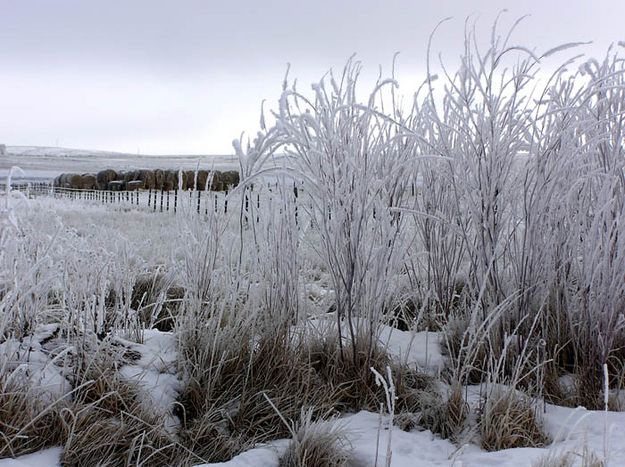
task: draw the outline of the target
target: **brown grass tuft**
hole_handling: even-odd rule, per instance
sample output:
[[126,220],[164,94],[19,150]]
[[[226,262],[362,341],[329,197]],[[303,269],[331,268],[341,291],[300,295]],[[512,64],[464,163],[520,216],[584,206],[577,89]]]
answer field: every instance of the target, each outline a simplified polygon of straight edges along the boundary
[[548,436],[544,432],[530,401],[513,390],[497,390],[491,392],[482,405],[479,420],[479,426],[481,434],[481,447],[488,451],[496,451],[504,449],[524,447],[542,447],[550,441]]
[[61,460],[64,466],[74,466],[97,465],[101,466],[154,465],[170,465],[177,462],[178,445],[173,439],[169,438],[161,428],[162,424],[157,420],[150,420],[137,406],[132,408],[134,413],[122,412],[113,416],[93,406],[87,406],[74,415],[66,425],[68,434]]
[[[574,452],[556,453],[550,453],[542,456],[532,463],[532,467],[571,467],[578,465],[581,467],[604,467],[606,466],[605,462],[586,446],[585,445],[581,453]],[[579,464],[576,462],[579,458]]]
[[296,433],[280,461],[280,467],[346,467],[350,464],[351,456],[351,450],[346,439],[336,424],[330,425],[312,422],[312,412],[308,412],[303,414]]
[[425,392],[435,391],[433,378],[408,367],[394,362],[383,348],[374,343],[370,346],[366,337],[357,337],[355,343],[347,342],[343,344],[342,355],[337,332],[322,337],[318,337],[308,340],[305,352],[312,366],[324,385],[332,390],[334,407],[338,412],[364,410],[377,411],[385,396],[383,388],[377,385],[371,367],[385,374],[387,365],[391,368],[397,395],[396,411],[416,412],[424,406],[422,401]]
[[[224,461],[255,443],[291,436],[280,415],[289,420],[298,420],[303,408],[314,407],[318,413],[326,413],[331,409],[332,389],[323,385],[306,359],[293,347],[285,336],[260,340],[255,344],[244,344],[235,349],[228,346],[208,355],[203,365],[196,368],[193,377],[180,398],[182,409],[182,438],[189,448],[208,461]],[[222,440],[222,447],[215,447],[213,440]],[[275,404],[278,412],[270,405]]]
[[17,388],[12,388],[0,380],[0,458],[9,457],[14,457],[34,452],[49,447],[61,444],[63,440],[63,431],[59,429],[62,418],[61,414],[67,403],[62,401],[46,405],[38,401],[35,395],[30,395]]
[[419,425],[438,434],[443,438],[447,438],[456,441],[459,437],[465,427],[469,411],[469,407],[462,396],[462,388],[458,385],[453,387],[448,399],[444,401],[439,397],[433,399],[431,404],[422,411],[419,418]]

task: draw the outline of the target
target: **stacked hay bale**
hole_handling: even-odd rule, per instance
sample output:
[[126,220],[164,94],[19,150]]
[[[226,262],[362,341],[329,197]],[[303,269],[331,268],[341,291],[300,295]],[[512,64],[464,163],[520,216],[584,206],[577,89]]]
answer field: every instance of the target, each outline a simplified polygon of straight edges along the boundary
[[209,176],[209,172],[206,170],[199,170],[197,174],[197,189],[201,191],[204,191],[207,187],[207,183]]
[[82,189],[90,190],[94,190],[97,189],[97,179],[95,175],[90,173],[86,173],[81,176],[82,180],[81,179]]
[[72,188],[75,181],[75,177],[81,177],[76,174],[68,173],[64,173],[59,176],[59,186],[63,188]]
[[185,181],[187,191],[188,190],[194,190],[195,188],[195,171],[191,170],[190,170],[183,172],[183,178]]
[[69,174],[61,173],[55,180],[56,186],[64,188],[67,186],[65,186],[67,182],[67,178]]
[[[143,189],[152,189],[168,191],[180,189],[185,190],[198,190],[203,191],[207,188],[214,191],[224,191],[239,184],[239,173],[235,171],[214,171],[200,170],[196,171],[190,170],[185,171],[165,170],[160,169],[152,170],[117,171],[110,169],[106,169],[94,174],[84,174],[64,173],[56,177],[53,182],[55,187],[93,190],[91,189],[120,191],[132,186],[132,190]],[[206,186],[210,179],[210,187]]]
[[110,191],[124,191],[125,189],[125,182],[122,180],[114,180],[110,182],[109,181],[107,189]]
[[127,191],[136,191],[142,188],[144,183],[140,180],[133,180],[131,181],[125,182],[125,187]]
[[163,188],[163,186],[165,178],[165,171],[164,171],[160,169],[156,169],[154,172],[155,184],[155,189],[159,190]]
[[239,173],[236,171],[215,171],[213,173],[213,177],[211,185],[211,189],[214,191],[224,191],[229,189],[238,185],[240,180],[239,177]]
[[109,183],[117,179],[117,173],[111,169],[99,171],[96,175],[96,181],[98,190],[107,190]]
[[211,191],[223,191],[224,189],[222,180],[223,180],[222,172],[220,171],[213,171],[212,174],[212,178],[210,186]]
[[178,173],[172,170],[164,171],[164,178],[162,188],[165,191],[169,191],[178,189],[179,182],[178,181]]
[[142,189],[154,189],[156,185],[155,182],[155,176],[154,171],[146,170],[139,170],[137,174],[137,180],[140,180],[142,183]]
[[138,179],[138,171],[129,171],[125,173],[124,174],[123,179],[126,183],[134,181]]

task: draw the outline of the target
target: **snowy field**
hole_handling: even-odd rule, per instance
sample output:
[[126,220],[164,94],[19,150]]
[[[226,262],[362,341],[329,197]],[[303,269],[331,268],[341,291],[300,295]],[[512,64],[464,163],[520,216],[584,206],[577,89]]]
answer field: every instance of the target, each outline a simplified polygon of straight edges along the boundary
[[[33,246],[39,244],[49,250],[43,264],[37,265],[45,283],[51,285],[63,276],[65,281],[77,280],[78,276],[96,280],[95,272],[105,270],[100,286],[105,287],[118,277],[121,290],[126,280],[157,269],[174,272],[176,283],[190,280],[179,267],[191,258],[187,246],[194,234],[216,218],[194,217],[193,206],[184,218],[187,225],[172,224],[173,215],[92,203],[41,197],[35,200],[15,200],[12,208],[18,224]],[[339,414],[329,421],[318,422],[323,429],[339,432],[350,453],[354,466],[482,466],[486,465],[529,466],[541,459],[554,459],[568,452],[572,462],[580,463],[590,453],[610,462],[604,465],[625,465],[625,445],[622,441],[625,430],[625,416],[620,412],[589,411],[583,408],[567,408],[536,401],[537,410],[551,441],[542,448],[520,448],[489,452],[479,448],[479,434],[468,432],[461,443],[455,443],[418,426],[405,430],[393,425],[387,409]],[[117,368],[120,377],[137,385],[141,407],[152,413],[158,413],[164,430],[175,434],[181,425],[173,410],[184,383],[180,371],[177,331],[168,332],[131,326],[131,330],[120,331],[114,340],[135,352],[140,358]],[[2,355],[22,355],[13,375],[28,375],[27,383],[34,394],[50,403],[72,395],[72,391],[66,369],[54,356],[59,339],[49,340],[56,328],[40,316],[36,330],[18,340],[5,340],[0,346]],[[443,333],[414,329],[405,331],[382,325],[377,334],[379,343],[397,361],[439,378],[449,362],[442,352],[445,346]],[[331,296],[330,279],[321,262],[307,247],[300,254],[302,264],[299,283],[300,312],[308,317],[299,325],[324,332],[335,327],[334,318],[325,314]],[[277,439],[249,449],[226,462],[196,464],[222,466],[277,466],[289,443],[289,439]],[[53,447],[13,459],[0,460],[0,466],[61,466],[62,447]],[[466,386],[463,390],[472,411],[477,411],[487,389],[479,386]],[[223,226],[221,233],[225,246],[236,238],[236,224]],[[87,286],[76,281],[67,295],[84,293],[82,300],[89,300]],[[316,233],[302,228],[303,244],[314,240]],[[441,380],[437,385],[441,395],[449,392],[449,386]],[[96,259],[98,265],[83,264],[81,259],[90,257]],[[250,242],[254,226],[247,225],[245,234]],[[256,228],[268,227],[262,221]],[[18,272],[15,280],[24,280]],[[29,349],[27,354],[21,353],[19,349]]]
[[195,170],[198,166],[203,169],[226,170],[237,168],[239,162],[232,156],[192,156],[178,155],[156,156],[73,149],[46,147],[16,146],[7,146],[5,155],[0,158],[0,181],[6,177],[10,168],[16,166],[21,168],[25,174],[16,174],[15,181],[48,181],[53,179],[61,173],[93,173],[109,168],[121,171],[144,169],[154,169]]

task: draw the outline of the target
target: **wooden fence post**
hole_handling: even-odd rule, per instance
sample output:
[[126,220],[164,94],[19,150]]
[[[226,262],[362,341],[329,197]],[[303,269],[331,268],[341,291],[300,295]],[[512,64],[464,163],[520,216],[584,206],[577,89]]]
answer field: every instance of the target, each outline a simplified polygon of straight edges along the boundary
[[298,205],[297,201],[298,195],[298,188],[294,181],[294,188],[293,186],[294,194],[294,204],[295,222],[297,226],[298,224]]

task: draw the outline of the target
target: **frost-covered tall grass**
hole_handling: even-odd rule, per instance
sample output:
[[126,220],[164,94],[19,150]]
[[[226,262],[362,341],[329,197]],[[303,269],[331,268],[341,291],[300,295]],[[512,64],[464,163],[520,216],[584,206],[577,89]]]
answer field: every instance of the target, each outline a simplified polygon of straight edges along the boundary
[[[266,172],[284,172],[303,186],[311,226],[319,231],[319,253],[332,278],[339,327],[345,317],[350,338],[356,338],[353,316],[363,317],[370,327],[387,312],[392,299],[388,282],[408,273],[413,291],[413,313],[433,317],[443,327],[467,330],[449,350],[473,356],[460,366],[478,366],[474,378],[490,380],[484,350],[509,363],[496,365],[504,379],[548,378],[551,396],[560,397],[557,379],[564,372],[574,371],[580,378],[576,399],[594,407],[594,402],[579,392],[585,387],[598,396],[603,363],[620,361],[623,333],[623,274],[620,257],[623,168],[623,59],[611,48],[603,61],[564,58],[549,76],[541,64],[572,53],[579,44],[566,44],[540,53],[512,42],[516,25],[503,33],[496,23],[485,47],[476,31],[468,27],[459,67],[453,74],[442,65],[437,79],[433,64],[407,112],[398,103],[395,79],[379,80],[369,98],[357,99],[358,66],[350,60],[338,79],[331,72],[307,94],[286,83],[270,127],[262,117],[263,130],[247,151],[256,164],[246,174],[249,180]],[[280,164],[270,163],[277,152],[283,156]],[[373,337],[375,325],[364,333]],[[243,161],[249,156],[239,149]]]
[[[399,123],[382,112],[380,101],[386,98],[385,89],[397,86],[393,80],[379,81],[363,105],[358,101],[356,92],[361,64],[350,61],[338,78],[332,73],[313,86],[313,95],[308,97],[298,91],[295,84],[285,82],[274,124],[257,138],[255,148],[238,154],[243,161],[248,161],[250,153],[263,163],[247,174],[250,181],[267,170],[288,175],[288,182],[302,188],[298,206],[306,216],[307,227],[318,233],[319,243],[311,246],[318,253],[331,277],[338,329],[345,327],[350,340],[367,339],[371,350],[382,312],[388,305],[389,282],[401,267],[400,260],[405,246],[401,216],[392,210],[401,206],[411,175],[409,171],[410,144]],[[268,168],[266,163],[277,150],[284,156],[280,163]]]

